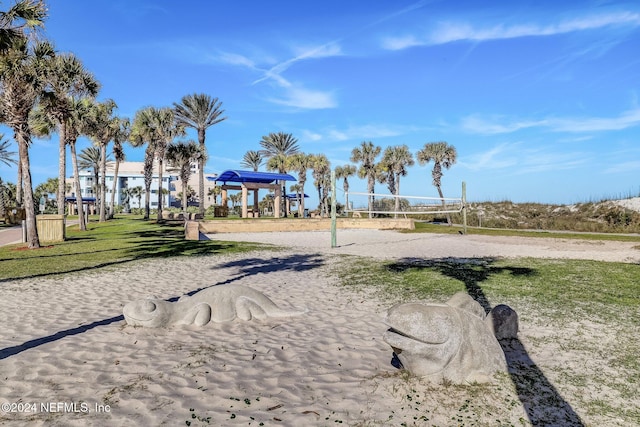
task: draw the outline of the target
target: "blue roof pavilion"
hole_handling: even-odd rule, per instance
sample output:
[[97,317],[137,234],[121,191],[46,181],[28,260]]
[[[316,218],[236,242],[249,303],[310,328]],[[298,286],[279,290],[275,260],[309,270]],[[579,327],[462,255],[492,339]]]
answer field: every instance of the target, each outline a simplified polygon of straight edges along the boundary
[[[280,217],[280,204],[283,196],[282,191],[283,184],[287,181],[297,181],[294,177],[288,174],[255,171],[239,170],[227,170],[215,177],[207,177],[208,180],[222,183],[222,201],[223,209],[226,209],[227,203],[227,190],[240,190],[242,193],[242,218],[255,217],[259,216],[258,199],[258,189],[270,189],[274,191],[274,217]],[[253,210],[249,216],[248,201],[248,190],[254,191]]]

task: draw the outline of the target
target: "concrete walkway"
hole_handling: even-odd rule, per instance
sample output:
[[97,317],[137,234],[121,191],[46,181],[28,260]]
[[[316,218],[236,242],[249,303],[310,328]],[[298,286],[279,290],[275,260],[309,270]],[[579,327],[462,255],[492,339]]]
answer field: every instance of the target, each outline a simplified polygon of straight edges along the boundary
[[22,227],[19,225],[16,226],[10,227],[0,229],[0,246],[17,243],[22,243]]

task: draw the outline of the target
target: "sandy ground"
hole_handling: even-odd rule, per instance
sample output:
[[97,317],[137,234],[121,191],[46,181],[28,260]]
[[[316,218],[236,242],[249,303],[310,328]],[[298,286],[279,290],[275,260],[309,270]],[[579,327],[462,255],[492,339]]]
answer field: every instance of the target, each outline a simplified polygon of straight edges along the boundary
[[[392,350],[381,338],[386,328],[381,319],[391,303],[365,293],[336,285],[336,266],[342,253],[382,257],[428,257],[525,256],[571,257],[637,262],[640,251],[625,243],[579,243],[553,239],[520,239],[408,234],[353,230],[338,233],[339,248],[330,248],[329,233],[270,233],[209,236],[226,240],[260,241],[290,246],[282,251],[258,251],[247,254],[142,261],[115,267],[59,276],[1,282],[0,317],[3,332],[0,338],[0,425],[109,426],[132,425],[298,426],[443,425],[529,425],[533,409],[523,404],[511,380],[505,375],[488,387],[431,385],[403,373],[391,365]],[[130,301],[151,295],[161,298],[172,298],[213,285],[228,283],[249,285],[265,293],[283,308],[308,308],[307,314],[296,318],[152,329],[130,327],[122,320],[122,307]],[[551,343],[527,354],[531,366],[553,366],[568,361],[558,356],[556,344]],[[520,346],[532,348],[532,340],[546,336],[550,331],[525,324],[521,326]],[[586,414],[574,408],[561,415],[565,421],[546,425],[580,425]],[[571,326],[598,334],[600,326],[588,323]],[[601,333],[603,343],[614,338],[610,333]],[[516,308],[527,319],[527,307]],[[570,389],[556,393],[559,400]],[[587,364],[589,360],[576,360],[575,364]],[[607,425],[623,425],[609,419]],[[598,420],[590,425],[606,425]]]
[[214,240],[245,241],[266,243],[304,250],[319,251],[323,253],[356,255],[387,259],[409,258],[413,257],[430,259],[435,258],[509,257],[514,258],[526,257],[572,259],[585,259],[636,263],[640,262],[640,246],[637,242],[613,242],[550,238],[537,238],[467,235],[457,235],[422,233],[403,233],[387,230],[355,230],[338,230],[336,234],[337,247],[331,248],[331,234],[326,231],[277,233],[230,233],[210,234],[206,236]]

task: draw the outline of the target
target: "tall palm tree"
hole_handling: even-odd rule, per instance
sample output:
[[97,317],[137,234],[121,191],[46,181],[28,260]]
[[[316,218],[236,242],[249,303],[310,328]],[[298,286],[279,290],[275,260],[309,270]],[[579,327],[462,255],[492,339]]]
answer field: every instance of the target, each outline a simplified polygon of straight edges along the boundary
[[150,203],[151,185],[153,178],[153,164],[155,151],[150,143],[145,150],[144,165],[143,169],[144,177],[144,191],[139,194],[145,194],[145,198],[144,219],[148,220],[150,216]]
[[[241,162],[242,166],[250,168],[254,171],[258,171],[263,162],[264,159],[262,155],[259,151],[250,150],[245,153]],[[254,209],[258,210],[259,204],[259,197],[258,190],[253,190],[253,201]],[[214,201],[215,203],[215,196]]]
[[113,110],[117,107],[114,101],[109,100],[99,103],[92,103],[89,118],[87,125],[86,132],[92,140],[100,149],[100,163],[99,167],[100,173],[100,179],[98,195],[99,199],[100,222],[106,221],[106,173],[107,147],[110,141],[114,139],[116,135],[120,130],[120,123],[117,117],[113,116]]
[[291,155],[287,158],[289,170],[297,172],[298,176],[298,181],[296,195],[297,193],[298,211],[298,215],[300,218],[303,214],[305,206],[304,205],[305,201],[304,194],[304,187],[306,182],[308,169],[312,166],[313,156],[299,152]]
[[245,167],[250,168],[254,171],[258,171],[260,167],[263,163],[264,159],[259,151],[250,150],[245,153],[241,162],[241,166]]
[[[42,27],[47,16],[47,9],[43,2],[39,0],[19,0],[8,10],[0,13],[0,53],[3,56],[2,61],[11,63],[21,56],[15,55],[16,51],[22,51],[28,49],[28,39],[29,35],[34,34]],[[18,174],[15,199],[18,205],[23,205],[23,200],[22,192],[23,186],[23,173],[22,168],[23,164],[19,157],[17,166]],[[6,71],[1,73],[0,80],[4,80]],[[13,49],[14,56],[8,55]],[[1,121],[6,124],[4,116]],[[1,111],[0,116],[5,114]]]
[[[374,191],[376,178],[378,171],[376,163],[376,157],[381,153],[381,147],[377,146],[374,146],[372,142],[363,141],[360,146],[353,149],[350,160],[355,163],[361,163],[361,164],[358,170],[358,177],[367,179],[367,192],[371,194],[368,197],[368,210],[373,211],[374,197],[372,194]],[[373,215],[370,211],[369,218],[373,217]]]
[[355,175],[356,171],[356,167],[353,165],[346,164],[348,165],[340,166],[336,167],[335,170],[336,179],[343,179],[343,189],[345,193],[345,201],[346,209],[348,210],[350,209],[348,197],[349,185],[348,178]]
[[397,145],[399,146],[387,147],[385,150],[381,162],[381,166],[386,172],[390,191],[396,196],[394,208],[396,212],[400,210],[400,201],[399,197],[400,191],[400,176],[407,176],[407,167],[413,166],[414,164],[413,156],[406,145]]
[[120,163],[125,160],[125,154],[123,144],[129,139],[130,133],[130,122],[128,118],[118,118],[118,130],[114,133],[113,138],[114,145],[112,150],[115,158],[114,175],[110,204],[110,215],[114,214],[115,196],[117,187],[119,168]]
[[[47,135],[51,133],[52,127],[56,127],[59,138],[59,169],[57,197],[59,201],[64,199],[66,167],[66,125],[69,118],[71,101],[87,97],[92,98],[97,95],[99,88],[99,83],[91,73],[85,69],[81,61],[72,54],[59,54],[49,63],[50,67],[47,71],[47,86],[41,97],[39,108],[47,117],[47,121],[53,125],[44,131]],[[58,214],[64,214],[64,203],[58,203]]]
[[76,203],[78,207],[78,213],[80,226],[80,230],[86,231],[86,223],[84,216],[82,194],[79,177],[78,157],[76,151],[76,146],[77,140],[83,133],[87,126],[92,101],[85,99],[73,100],[70,104],[70,114],[66,124],[65,131],[67,140],[66,143],[70,148],[76,198]]
[[204,203],[204,166],[207,155],[205,143],[206,129],[225,120],[228,117],[221,117],[224,112],[221,108],[223,103],[217,99],[205,94],[191,94],[183,97],[180,104],[174,103],[175,115],[176,120],[180,126],[192,128],[197,130],[200,148],[203,155],[199,161],[198,165],[199,169],[198,182],[199,211],[203,216],[205,212]]
[[167,148],[166,157],[169,164],[178,169],[179,176],[182,183],[182,208],[184,215],[186,212],[188,201],[188,185],[187,185],[191,172],[191,164],[200,160],[202,153],[201,149],[194,141],[190,140],[190,141],[169,144]]
[[26,213],[27,244],[29,248],[39,248],[40,244],[36,228],[35,207],[29,157],[29,149],[32,133],[29,121],[29,115],[34,108],[45,84],[44,70],[48,67],[46,65],[54,56],[53,46],[47,42],[39,42],[33,45],[29,44],[26,38],[16,38],[9,49],[0,56],[0,80],[1,84],[0,103],[2,114],[2,120],[13,130],[15,139],[18,145],[21,176],[18,181],[17,186],[20,190],[24,185],[24,206]]
[[[437,189],[442,202],[443,207],[446,211],[446,205],[441,187],[441,179],[443,175],[442,168],[448,169],[457,161],[457,153],[455,147],[443,141],[439,142],[426,143],[423,148],[416,153],[416,157],[420,165],[425,165],[432,161],[434,164],[432,171],[433,184]],[[449,214],[447,214],[447,221],[450,226],[451,224],[451,218]]]
[[[287,157],[299,152],[299,148],[297,144],[298,140],[289,133],[279,132],[277,133],[270,133],[266,136],[262,136],[260,143],[261,147],[260,154],[267,159],[267,170],[276,170],[280,173],[286,173],[288,165]],[[286,190],[285,181],[278,183],[282,189],[283,196],[281,199],[281,210],[286,213],[284,207]]]
[[4,163],[8,166],[15,164],[19,163],[15,160],[14,155],[17,153],[9,151],[9,141],[4,139],[4,134],[0,133],[0,162]]
[[266,136],[262,136],[260,143],[262,149],[259,153],[265,158],[270,159],[280,155],[289,156],[299,152],[299,148],[297,144],[298,140],[289,133],[280,132],[276,133],[271,133]]
[[93,184],[92,189],[96,197],[97,202],[100,198],[100,191],[99,180],[100,168],[102,157],[101,151],[98,147],[92,146],[83,149],[78,156],[78,166],[79,170],[89,170],[93,172]]
[[328,158],[323,154],[312,155],[311,166],[313,170],[312,174],[314,179],[314,185],[318,192],[320,216],[328,216],[328,196],[329,186],[331,185],[330,180],[331,167]]
[[22,38],[31,31],[44,26],[44,21],[47,16],[47,11],[46,6],[42,0],[19,0],[10,9],[4,12],[0,12],[0,53],[4,53],[8,50],[12,48],[16,40]]
[[[153,154],[158,161],[158,178],[159,182],[158,195],[158,208],[157,217],[158,221],[162,221],[163,179],[164,160],[167,146],[175,137],[184,135],[184,129],[178,120],[176,122],[174,110],[167,108],[162,108],[148,107],[141,110],[136,113],[132,127],[130,139],[135,147],[148,142],[148,149],[151,149],[153,153],[150,161],[153,162]],[[152,154],[148,153],[145,156],[145,165],[148,160],[147,156]],[[147,188],[147,196],[149,193],[149,188]]]

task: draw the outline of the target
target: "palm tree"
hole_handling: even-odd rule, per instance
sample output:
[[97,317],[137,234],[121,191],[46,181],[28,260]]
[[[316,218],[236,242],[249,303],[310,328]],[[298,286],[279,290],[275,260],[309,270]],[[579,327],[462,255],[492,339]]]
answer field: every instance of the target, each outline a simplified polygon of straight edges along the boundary
[[362,163],[358,171],[358,176],[361,178],[367,178],[367,192],[370,193],[368,200],[369,217],[372,218],[373,214],[370,212],[373,210],[374,198],[373,194],[374,192],[376,177],[378,172],[376,162],[376,157],[381,153],[381,147],[372,145],[374,143],[363,141],[360,147],[353,148],[350,160],[355,163]]
[[[171,141],[176,137],[184,134],[184,130],[180,122],[176,122],[174,111],[169,108],[162,108],[148,107],[137,112],[134,118],[130,138],[133,146],[139,146],[148,142],[148,147],[145,156],[145,187],[147,184],[147,172],[152,174],[153,156],[158,160],[158,178],[159,182],[158,195],[158,208],[157,217],[158,221],[162,221],[162,207],[163,191],[162,193],[164,161],[166,148]],[[151,182],[149,181],[146,191],[149,194]]]
[[86,131],[94,143],[100,150],[100,163],[99,167],[100,173],[100,181],[98,194],[99,198],[100,216],[100,222],[106,221],[106,172],[107,150],[108,143],[120,132],[120,123],[118,118],[113,115],[113,110],[117,107],[114,101],[108,100],[101,103],[93,103],[90,110],[89,120],[87,124]]
[[264,160],[260,152],[252,150],[249,150],[244,154],[243,159],[240,164],[244,167],[250,168],[254,171],[258,171]]
[[400,191],[400,176],[407,176],[407,167],[415,165],[414,164],[413,156],[406,145],[398,145],[400,146],[387,147],[384,152],[381,162],[381,167],[386,171],[390,192],[396,196],[394,208],[397,213],[400,208],[400,201],[399,197]]
[[356,171],[356,167],[353,165],[346,164],[348,165],[340,166],[336,167],[335,170],[336,179],[343,179],[343,189],[345,193],[345,205],[347,210],[350,209],[348,197],[349,185],[348,178],[355,175]]
[[[81,61],[72,54],[61,54],[56,56],[50,64],[50,68],[47,72],[47,86],[40,99],[39,112],[46,116],[44,123],[49,123],[41,133],[49,135],[55,126],[59,137],[59,167],[57,200],[64,200],[66,179],[66,126],[69,119],[71,101],[86,97],[93,98],[98,94],[99,84],[93,75],[85,69]],[[64,214],[64,203],[58,203],[58,214]]]
[[18,145],[20,175],[17,185],[19,192],[24,185],[24,206],[26,213],[27,244],[29,248],[39,248],[40,244],[36,228],[35,207],[29,157],[29,149],[32,133],[29,121],[29,116],[36,104],[45,84],[44,72],[47,68],[46,64],[55,55],[52,45],[47,42],[39,42],[31,46],[25,37],[18,37],[7,51],[0,56],[0,80],[1,84],[0,103],[2,113],[2,120],[13,130],[15,139]]
[[197,130],[200,149],[203,154],[199,161],[198,167],[199,167],[198,183],[199,211],[203,216],[205,212],[204,203],[204,165],[206,160],[207,154],[205,143],[206,129],[225,120],[228,117],[221,117],[224,112],[221,108],[223,104],[217,98],[213,98],[205,94],[191,94],[183,97],[180,104],[174,103],[175,115],[176,120],[180,126],[192,128]]
[[166,157],[168,162],[173,166],[177,168],[179,173],[180,179],[182,183],[182,205],[183,213],[186,214],[187,204],[188,185],[187,185],[191,172],[191,164],[200,160],[202,153],[201,149],[194,141],[190,140],[190,141],[171,144],[167,147]]
[[214,205],[217,205],[217,197],[220,193],[221,195],[222,190],[221,186],[217,185],[213,186],[215,187],[210,188],[208,192],[208,196],[213,196],[214,198]]
[[4,12],[0,12],[0,53],[4,54],[8,50],[12,48],[16,40],[22,38],[31,31],[39,27],[43,27],[45,18],[47,17],[47,10],[43,1],[39,0],[20,0],[8,10]]
[[97,147],[92,146],[86,148],[81,151],[78,157],[78,166],[79,170],[91,170],[93,173],[93,184],[92,188],[96,197],[97,202],[100,198],[100,192],[101,190],[98,184],[99,180],[100,167],[102,159],[101,150]]
[[80,226],[80,230],[86,231],[86,225],[84,217],[82,194],[79,177],[79,170],[76,149],[76,141],[86,128],[92,101],[86,99],[73,100],[70,104],[70,114],[65,128],[66,138],[66,144],[69,145],[70,149],[74,179],[76,199],[76,203],[78,207],[78,213]]
[[311,166],[313,170],[312,174],[314,179],[314,185],[318,192],[320,215],[324,217],[328,214],[328,193],[330,184],[330,175],[331,169],[329,159],[323,154],[312,155]]
[[[271,133],[266,136],[262,136],[260,143],[263,149],[259,152],[262,156],[268,159],[282,155],[286,157],[299,152],[299,148],[297,144],[298,140],[289,133],[277,132],[279,133]],[[285,170],[280,172],[283,173],[287,171]],[[280,162],[283,165],[287,163]]]
[[130,192],[130,196],[132,197],[136,197],[138,200],[138,208],[141,208],[141,199],[144,191],[143,187],[139,186],[129,188]]
[[[276,170],[280,173],[286,173],[288,165],[287,157],[299,152],[299,148],[297,144],[298,140],[289,133],[279,132],[277,133],[270,133],[266,136],[262,136],[260,143],[261,147],[260,154],[267,159],[267,170]],[[286,211],[283,209],[285,201],[286,189],[284,181],[279,183],[282,189],[283,196],[281,199],[281,210]]]
[[18,163],[14,158],[15,152],[8,151],[9,147],[9,141],[4,140],[4,134],[0,133],[0,162],[2,162],[9,166],[12,164],[16,164]]
[[313,157],[314,156],[298,152],[288,157],[288,169],[298,173],[298,181],[296,195],[297,193],[298,211],[298,216],[301,217],[304,211],[304,187],[306,182],[308,169],[312,166]]
[[115,159],[114,174],[111,197],[110,204],[110,215],[114,214],[115,196],[117,187],[119,168],[120,163],[125,160],[125,153],[122,145],[129,139],[130,133],[130,122],[128,118],[118,118],[118,128],[113,137],[113,152]]
[[[433,160],[434,164],[432,172],[433,184],[437,189],[442,202],[443,207],[446,211],[446,205],[441,187],[441,179],[443,175],[442,168],[448,169],[456,162],[457,154],[455,147],[443,141],[439,142],[426,143],[423,148],[416,153],[416,157],[420,165],[425,165]],[[447,214],[447,221],[450,226],[451,224],[451,218],[449,214]]]
[[153,168],[154,154],[155,152],[152,145],[150,143],[145,150],[144,165],[143,169],[144,175],[144,179],[145,189],[144,187],[145,200],[144,219],[148,220],[150,216],[150,203],[151,185],[153,178]]

